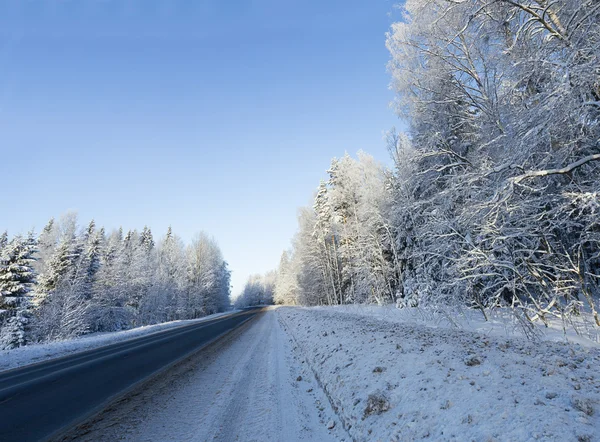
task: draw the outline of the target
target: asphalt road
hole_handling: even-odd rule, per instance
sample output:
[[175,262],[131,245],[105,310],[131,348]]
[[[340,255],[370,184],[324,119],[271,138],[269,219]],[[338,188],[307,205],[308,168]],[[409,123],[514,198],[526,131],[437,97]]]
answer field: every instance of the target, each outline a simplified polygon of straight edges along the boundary
[[17,441],[21,442],[47,440],[104,408],[107,404],[154,374],[184,358],[221,335],[235,328],[259,313],[263,309],[253,309],[194,324],[182,326],[64,357],[0,373],[0,442]]
[[279,314],[276,309],[270,309],[258,317],[244,324],[206,348],[146,384],[104,410],[67,435],[64,442],[168,442],[172,441],[201,442],[332,442],[351,439],[345,432],[322,389],[299,351],[294,350],[295,345],[279,321]]

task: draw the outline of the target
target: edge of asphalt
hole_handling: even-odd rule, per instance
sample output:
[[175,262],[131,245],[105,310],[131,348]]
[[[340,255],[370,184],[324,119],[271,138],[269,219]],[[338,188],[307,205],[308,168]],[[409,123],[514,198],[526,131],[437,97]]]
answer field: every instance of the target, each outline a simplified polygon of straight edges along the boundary
[[197,322],[193,322],[188,324],[182,324],[160,330],[153,331],[149,333],[130,337],[120,340],[103,344],[93,347],[75,350],[68,353],[29,363],[23,365],[2,370],[0,370],[0,376],[6,376],[23,369],[29,369],[33,370],[42,365],[50,363],[59,363],[64,360],[75,357],[84,357],[89,354],[108,349],[114,346],[118,346],[124,344],[128,344],[148,339],[158,334],[169,332],[174,332],[181,329],[202,324],[208,324],[240,314],[243,311],[238,311],[220,316],[216,318],[200,318]]

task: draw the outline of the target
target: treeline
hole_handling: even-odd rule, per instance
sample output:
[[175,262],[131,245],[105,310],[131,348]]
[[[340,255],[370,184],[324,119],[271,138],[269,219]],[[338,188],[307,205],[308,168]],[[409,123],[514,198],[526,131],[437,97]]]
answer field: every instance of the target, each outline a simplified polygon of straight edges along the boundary
[[32,233],[11,238],[5,233],[0,236],[0,348],[12,348],[28,344],[69,338],[89,333],[122,330],[138,326],[180,319],[193,319],[227,309],[230,303],[230,273],[216,242],[204,234],[197,235],[188,247],[169,229],[157,244],[150,229],[146,226],[141,232],[116,230],[108,234],[92,221],[84,228],[79,228],[75,215],[67,215],[57,222],[52,219],[38,236]]
[[235,298],[234,303],[235,308],[244,308],[249,306],[268,305],[274,304],[274,299],[275,285],[277,278],[277,274],[275,271],[271,271],[262,276],[260,274],[249,277],[242,292]]
[[462,1],[438,0],[407,0],[402,21],[393,25],[387,37],[398,114],[410,124],[407,134],[390,133],[387,141],[395,167],[387,172],[362,153],[356,161],[348,156],[332,162],[328,182],[321,183],[313,207],[302,209],[293,249],[282,256],[274,295],[277,302],[312,305],[363,302],[397,302],[400,306],[451,304],[472,306],[482,310],[501,305],[512,307],[527,322],[555,315],[566,320],[586,310],[600,324],[596,311],[600,292],[600,14],[597,2],[584,0],[484,0]]

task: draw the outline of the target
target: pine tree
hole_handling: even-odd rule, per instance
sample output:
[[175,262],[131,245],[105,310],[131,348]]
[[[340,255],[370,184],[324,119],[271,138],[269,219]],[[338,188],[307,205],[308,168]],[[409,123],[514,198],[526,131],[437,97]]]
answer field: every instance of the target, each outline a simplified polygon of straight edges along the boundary
[[142,248],[148,252],[148,253],[153,249],[155,245],[152,234],[151,229],[146,226],[145,225],[140,236],[140,242],[142,246]]
[[124,269],[122,264],[123,262],[122,254],[123,250],[123,233],[121,228],[112,232],[104,242],[105,246],[101,248],[101,255],[100,268],[96,276],[96,298],[94,306],[98,320],[96,326],[99,331],[110,331],[121,330],[128,327],[132,321],[130,309],[126,307],[126,301],[128,294]]
[[46,270],[44,274],[40,276],[39,283],[38,292],[44,295],[40,297],[40,303],[54,290],[65,277],[67,275],[72,264],[72,254],[73,238],[64,237],[53,254],[50,258],[46,266]]
[[[51,218],[42,231],[37,240],[37,248],[36,261],[34,265],[34,269],[39,276],[38,281],[42,281],[44,276],[47,272],[47,268],[57,246],[57,242],[58,230],[54,218]],[[42,303],[47,293],[41,290],[41,284],[37,284],[34,290],[33,299],[34,306]]]
[[[81,247],[81,253],[69,276],[69,285],[65,287],[66,305],[73,305],[77,304],[78,313],[78,317],[74,317],[69,321],[73,328],[71,333],[75,335],[88,332],[96,331],[98,327],[98,313],[95,308],[98,301],[95,296],[96,282],[97,275],[100,268],[104,234],[102,229],[98,233],[95,228],[95,222],[91,221],[83,236],[83,241]],[[70,308],[66,311],[64,316],[68,317],[72,313]]]
[[55,219],[51,218],[43,229],[38,239],[38,249],[51,249],[55,244]]
[[95,232],[95,223],[92,219],[85,234],[85,240],[84,249],[77,266],[78,267],[76,277],[74,284],[78,284],[83,298],[88,299],[92,298],[92,290],[96,275],[100,267],[101,257],[102,240],[104,235],[103,229],[99,232]]
[[0,235],[0,255],[6,246],[8,243],[8,235],[7,231],[5,231],[1,234]]
[[181,319],[184,315],[186,301],[184,303],[185,294],[183,289],[184,283],[184,265],[183,246],[178,238],[174,235],[169,225],[166,235],[159,245],[157,256],[157,281],[163,292],[165,316],[167,320]]
[[30,300],[30,293],[35,282],[35,272],[33,268],[36,243],[32,232],[26,239],[18,235],[8,243],[0,260],[0,309],[2,309],[3,324],[0,336],[0,348],[13,348],[25,345],[27,338],[27,325],[29,320]]
[[17,236],[10,241],[5,248],[3,255],[0,261],[0,308],[14,308],[20,305],[25,295],[31,291],[31,288],[35,281],[35,274],[32,265],[35,260],[33,256],[35,252],[35,242],[30,238],[25,239],[19,236]]

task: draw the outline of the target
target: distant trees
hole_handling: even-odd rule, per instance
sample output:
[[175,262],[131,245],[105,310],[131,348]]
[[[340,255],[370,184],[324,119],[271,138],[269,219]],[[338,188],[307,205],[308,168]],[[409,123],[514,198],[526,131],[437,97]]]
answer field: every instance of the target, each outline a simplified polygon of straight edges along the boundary
[[319,186],[313,207],[301,209],[299,216],[299,230],[293,242],[293,250],[284,254],[279,268],[275,289],[275,301],[282,303],[296,303],[307,305],[377,302],[382,303],[396,301],[398,281],[394,264],[397,260],[392,233],[388,225],[386,209],[390,197],[385,170],[370,156],[360,151],[356,160],[347,155],[339,159],[334,159],[328,172],[330,179]]
[[292,258],[292,252],[284,251],[281,257],[279,266],[276,272],[276,277],[273,296],[273,300],[275,304],[293,305],[298,302],[298,292],[297,269],[294,267],[297,265],[297,261]]
[[112,232],[108,235],[92,221],[83,229],[78,228],[75,215],[67,214],[58,222],[51,219],[36,239],[32,233],[27,237],[17,236],[9,240],[7,233],[0,236],[0,348],[12,348],[29,343],[63,339],[98,331],[113,331],[178,319],[192,319],[226,309],[229,305],[230,273],[215,241],[204,234],[199,235],[187,248],[169,229],[166,235],[156,244],[150,228],[146,227],[140,232],[134,230],[123,234],[121,229]]
[[598,307],[600,296],[600,49],[600,9],[594,0],[472,0],[408,0],[402,9],[402,21],[393,25],[386,39],[391,58],[389,67],[397,95],[396,110],[409,124],[408,134],[389,133],[388,145],[395,167],[385,172],[366,155],[332,161],[328,181],[320,184],[313,207],[302,209],[292,251],[281,263],[275,294],[276,301],[309,305],[394,301],[400,306],[453,304],[485,309],[501,305],[510,306],[526,323],[555,316],[567,321],[587,310],[600,327]]
[[191,308],[193,316],[203,316],[221,311],[229,307],[229,283],[230,275],[219,248],[215,241],[204,234],[198,234],[187,250],[187,286],[189,305],[187,309]]
[[250,306],[265,305],[270,305],[274,304],[274,294],[277,276],[275,270],[262,275],[254,275],[249,278],[242,292],[234,301],[235,308],[242,308]]

